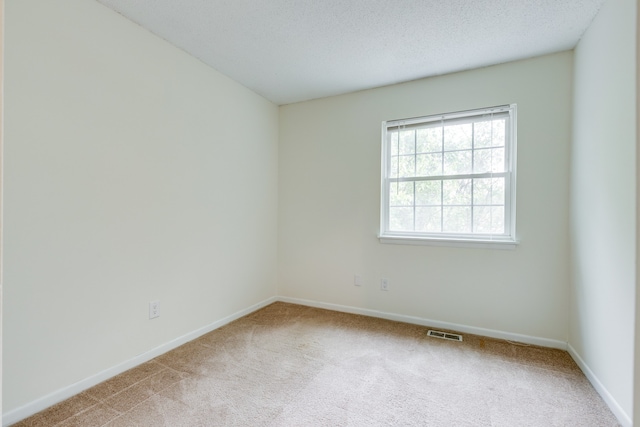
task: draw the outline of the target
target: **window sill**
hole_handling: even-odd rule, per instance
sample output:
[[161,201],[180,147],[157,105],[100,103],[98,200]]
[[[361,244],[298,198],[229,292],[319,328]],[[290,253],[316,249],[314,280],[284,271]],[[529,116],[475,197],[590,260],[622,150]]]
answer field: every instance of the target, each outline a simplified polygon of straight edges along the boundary
[[440,246],[453,247],[476,248],[507,250],[515,250],[519,242],[511,240],[475,240],[444,238],[440,239],[436,238],[414,237],[408,236],[386,236],[378,236],[380,243],[387,244],[410,245]]

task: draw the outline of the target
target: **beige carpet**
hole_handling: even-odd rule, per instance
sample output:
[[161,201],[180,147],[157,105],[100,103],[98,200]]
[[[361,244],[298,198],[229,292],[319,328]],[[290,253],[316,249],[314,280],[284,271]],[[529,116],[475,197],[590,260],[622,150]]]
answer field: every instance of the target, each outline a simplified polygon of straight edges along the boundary
[[106,382],[17,424],[25,426],[395,426],[618,426],[616,419],[566,352],[516,344],[466,334],[462,343],[427,337],[425,327],[281,303],[275,303]]

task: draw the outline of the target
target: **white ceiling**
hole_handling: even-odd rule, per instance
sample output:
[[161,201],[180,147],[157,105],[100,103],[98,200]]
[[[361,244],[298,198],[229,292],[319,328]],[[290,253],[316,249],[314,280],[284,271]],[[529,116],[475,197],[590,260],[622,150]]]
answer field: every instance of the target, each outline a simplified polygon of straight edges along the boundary
[[570,49],[574,47],[605,0],[179,0],[97,0],[113,9],[231,78],[279,105],[339,94],[520,59]]

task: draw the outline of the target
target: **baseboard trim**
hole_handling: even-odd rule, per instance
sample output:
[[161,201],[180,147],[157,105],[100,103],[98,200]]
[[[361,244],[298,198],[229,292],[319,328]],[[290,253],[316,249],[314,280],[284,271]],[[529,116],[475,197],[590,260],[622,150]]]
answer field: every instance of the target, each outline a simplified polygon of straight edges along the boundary
[[280,296],[276,300],[284,302],[331,310],[380,318],[425,326],[433,327],[512,341],[557,349],[566,350],[576,363],[613,413],[623,427],[633,427],[632,420],[594,373],[570,344],[562,341],[494,330],[465,325],[391,313],[368,309],[289,297]]
[[552,348],[566,350],[571,356],[617,418],[623,427],[632,427],[631,419],[571,345],[562,341],[459,324],[362,308],[289,297],[272,297],[175,339],[99,373],[36,400],[2,415],[2,425],[7,426],[15,423],[84,391],[106,380],[178,347],[201,336],[277,301],[373,317],[450,330]]
[[453,323],[440,321],[412,316],[403,315],[375,310],[315,301],[281,296],[277,298],[278,301],[337,311],[374,317],[431,327],[450,330],[494,338],[558,349],[567,350],[567,343],[562,341],[519,334]]
[[186,334],[119,364],[73,384],[6,413],[2,417],[2,425],[7,426],[17,422],[86,390],[104,381],[176,348],[203,335],[262,308],[278,300],[275,296],[267,299],[196,330]]
[[629,415],[622,408],[611,394],[577,352],[569,343],[566,347],[568,352],[593,386],[611,410],[623,427],[632,427],[633,423]]

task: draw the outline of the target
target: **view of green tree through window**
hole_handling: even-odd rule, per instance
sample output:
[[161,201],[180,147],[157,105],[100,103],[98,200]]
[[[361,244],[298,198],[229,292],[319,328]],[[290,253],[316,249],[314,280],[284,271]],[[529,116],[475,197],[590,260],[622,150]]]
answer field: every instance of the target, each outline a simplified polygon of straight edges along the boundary
[[500,241],[515,241],[515,105],[412,119],[391,121],[383,123],[383,172],[381,237]]

